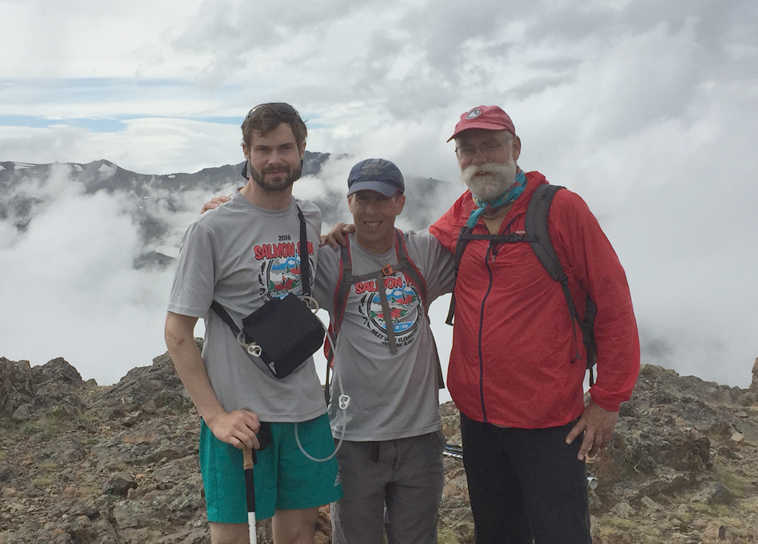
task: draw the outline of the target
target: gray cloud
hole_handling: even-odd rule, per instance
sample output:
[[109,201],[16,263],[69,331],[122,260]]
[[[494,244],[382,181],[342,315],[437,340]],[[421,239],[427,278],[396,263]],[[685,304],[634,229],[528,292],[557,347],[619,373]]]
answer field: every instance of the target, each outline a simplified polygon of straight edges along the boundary
[[[758,120],[758,4],[744,0],[720,3],[703,0],[588,2],[486,2],[446,5],[422,0],[410,3],[319,2],[284,10],[276,2],[208,2],[187,8],[186,20],[158,35],[135,37],[146,73],[151,73],[148,51],[155,44],[155,63],[176,77],[177,86],[157,92],[145,84],[138,93],[121,90],[116,101],[67,96],[58,83],[36,87],[27,81],[0,82],[0,101],[4,112],[53,109],[60,112],[168,111],[174,118],[158,120],[133,119],[122,134],[97,134],[70,127],[35,129],[0,127],[0,159],[33,161],[66,160],[86,161],[104,157],[135,170],[157,174],[239,161],[238,128],[182,120],[181,115],[242,115],[254,103],[271,99],[292,101],[310,122],[309,150],[391,158],[407,173],[455,181],[458,174],[451,145],[444,143],[460,113],[473,105],[499,103],[511,113],[523,142],[522,167],[542,170],[550,180],[579,191],[599,218],[627,270],[642,334],[646,360],[733,384],[747,384],[758,346],[756,342],[758,296],[753,281],[758,262],[751,248],[758,225],[753,207],[758,197],[753,179],[758,163],[752,144]],[[339,196],[348,164],[333,164],[327,178],[301,185],[297,191],[330,191]],[[456,181],[431,196],[424,217],[444,209],[463,189]],[[17,239],[12,251],[27,257],[35,252]],[[102,266],[93,255],[91,270]]]

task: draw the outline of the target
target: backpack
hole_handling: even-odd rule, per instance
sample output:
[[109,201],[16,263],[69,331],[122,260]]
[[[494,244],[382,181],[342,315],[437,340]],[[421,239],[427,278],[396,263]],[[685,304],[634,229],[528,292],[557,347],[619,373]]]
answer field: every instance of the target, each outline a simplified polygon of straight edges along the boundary
[[[551,205],[556,192],[566,187],[542,183],[535,190],[528,205],[525,221],[525,233],[491,234],[472,234],[473,228],[462,227],[458,237],[455,253],[455,268],[456,278],[461,258],[469,240],[488,240],[498,243],[511,243],[528,242],[540,262],[552,279],[560,284],[565,297],[572,323],[574,337],[576,340],[576,323],[580,327],[587,355],[586,364],[590,377],[590,385],[594,385],[593,369],[597,359],[597,349],[594,332],[594,323],[597,311],[596,303],[586,294],[584,318],[580,321],[568,284],[568,279],[558,258],[550,238],[548,227],[548,217]],[[451,299],[446,323],[452,326],[455,310],[455,297],[453,292]],[[578,350],[571,362],[575,362],[578,357]]]
[[[380,269],[372,272],[360,275],[353,275],[349,238],[346,238],[345,245],[340,248],[339,276],[335,290],[333,302],[333,312],[330,316],[328,331],[329,341],[324,343],[324,353],[327,360],[326,375],[325,397],[328,405],[329,401],[329,374],[334,361],[333,346],[336,346],[336,340],[341,327],[350,291],[354,283],[374,279],[378,285],[382,285],[385,277],[390,276],[397,272],[402,272],[407,282],[414,285],[421,299],[424,311],[428,321],[429,304],[426,281],[419,269],[409,256],[404,234],[399,229],[395,229],[395,250],[398,264],[392,265],[387,265]],[[386,296],[385,288],[378,289],[384,313],[390,352],[395,355],[397,349],[392,316]],[[444,382],[436,344],[433,340],[435,358],[437,362],[437,380],[440,388],[444,388]]]

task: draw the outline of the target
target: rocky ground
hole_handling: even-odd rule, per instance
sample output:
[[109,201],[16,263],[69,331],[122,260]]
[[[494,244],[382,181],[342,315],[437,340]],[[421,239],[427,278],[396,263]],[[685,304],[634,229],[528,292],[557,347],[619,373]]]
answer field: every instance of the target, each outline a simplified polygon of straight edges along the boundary
[[[155,358],[152,365],[131,370],[117,385],[103,387],[90,380],[85,383],[74,368],[60,357],[40,366],[0,359],[0,543],[209,543],[196,451],[199,419],[174,372],[167,354]],[[616,435],[607,451],[588,465],[598,484],[590,493],[594,544],[657,543],[758,543],[758,360],[750,390],[723,386],[650,365],[644,366],[633,399],[622,407]],[[473,543],[473,527],[467,501],[465,476],[459,460],[445,457],[446,477],[439,527],[441,544]],[[461,443],[454,405],[442,405],[444,431],[450,443]],[[329,542],[328,508],[322,511],[317,542]],[[270,528],[264,523],[258,526],[259,542],[270,542]]]

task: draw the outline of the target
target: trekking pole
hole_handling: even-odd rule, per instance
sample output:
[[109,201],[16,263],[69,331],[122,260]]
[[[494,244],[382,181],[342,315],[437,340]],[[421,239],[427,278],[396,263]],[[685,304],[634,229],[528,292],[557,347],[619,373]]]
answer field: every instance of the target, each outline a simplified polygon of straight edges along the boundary
[[463,459],[463,451],[461,446],[445,443],[443,450],[443,455],[452,457],[461,460]]
[[[446,443],[443,448],[443,455],[455,458],[462,461],[463,459],[463,453],[462,446]],[[586,475],[586,485],[589,490],[595,490],[598,485],[598,478],[591,474]]]
[[250,544],[257,544],[255,507],[255,493],[253,475],[254,453],[252,449],[245,447],[243,450],[243,465],[245,477],[246,497],[248,516],[249,538]]

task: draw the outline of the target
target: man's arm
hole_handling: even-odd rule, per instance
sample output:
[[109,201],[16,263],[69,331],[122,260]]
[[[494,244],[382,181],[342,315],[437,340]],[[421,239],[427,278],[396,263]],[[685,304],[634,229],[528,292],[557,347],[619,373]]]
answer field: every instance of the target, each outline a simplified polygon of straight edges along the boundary
[[188,392],[200,415],[217,438],[238,448],[248,447],[258,449],[259,443],[255,434],[260,429],[260,423],[256,414],[245,410],[236,410],[227,413],[218,400],[211,386],[201,354],[194,340],[194,328],[198,318],[189,316],[168,312],[165,327],[165,339],[168,351],[178,375]]
[[205,202],[201,208],[200,214],[202,214],[210,210],[214,209],[227,202],[232,198],[230,196],[222,195],[217,196],[213,197],[209,201]]
[[597,306],[597,316],[595,322],[595,336],[598,350],[597,381],[590,391],[591,399],[581,417],[566,439],[569,444],[584,431],[584,435],[578,456],[581,460],[587,455],[594,455],[609,441],[618,418],[619,405],[630,398],[639,372],[640,364],[639,338],[626,276],[615,252],[596,219],[582,199],[569,191],[558,191],[551,211],[551,227],[555,218],[562,227],[555,230],[556,250],[564,263],[571,263],[572,275],[589,294]]
[[349,234],[355,232],[355,228],[354,224],[346,224],[342,222],[338,222],[326,235],[322,235],[320,242],[321,246],[328,245],[332,248],[337,249],[338,247],[346,245],[346,239]]
[[427,230],[406,232],[409,251],[414,250],[411,254],[411,259],[417,259],[416,264],[421,270],[428,289],[428,302],[431,303],[441,295],[451,293],[455,285],[455,263],[454,256]]

